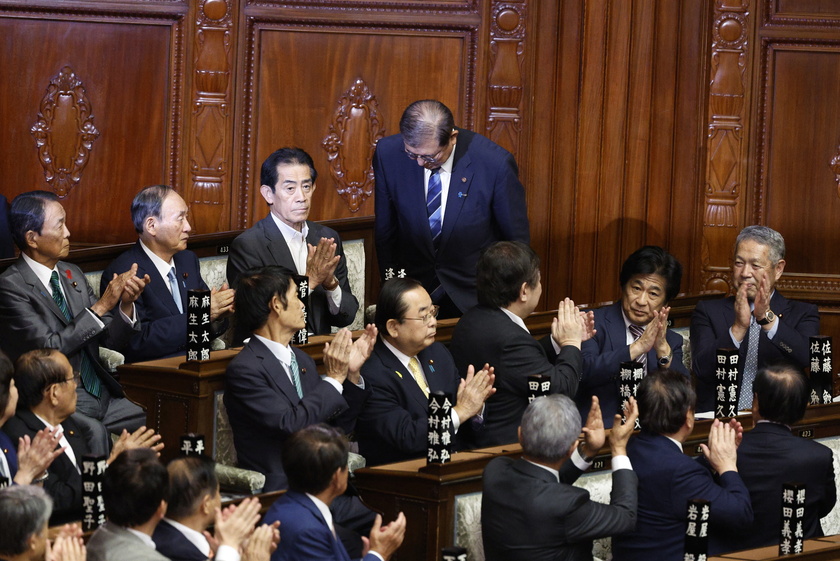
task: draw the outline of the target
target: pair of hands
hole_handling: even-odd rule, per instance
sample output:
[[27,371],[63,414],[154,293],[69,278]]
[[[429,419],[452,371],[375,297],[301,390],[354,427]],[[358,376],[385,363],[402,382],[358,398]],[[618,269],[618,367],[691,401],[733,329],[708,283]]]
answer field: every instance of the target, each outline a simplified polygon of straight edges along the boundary
[[[731,329],[734,337],[739,341],[743,341],[749,329],[751,322],[751,315],[754,315],[756,319],[763,319],[770,307],[770,289],[768,279],[766,275],[762,275],[758,281],[755,297],[753,301],[754,309],[750,310],[750,304],[748,296],[749,285],[744,282],[740,284],[736,293],[734,305],[735,318]],[[769,331],[775,322],[772,322],[762,327],[765,331]]]
[[737,471],[737,449],[741,442],[743,435],[743,427],[737,420],[732,419],[727,423],[722,423],[719,419],[715,419],[709,431],[708,444],[701,444],[701,450],[711,466],[719,475],[729,471]]
[[123,451],[138,448],[150,448],[159,455],[164,446],[161,435],[157,434],[153,429],[144,426],[131,433],[124,429],[114,446],[107,461],[109,466]]
[[583,312],[567,297],[559,303],[556,317],[552,319],[551,335],[556,344],[562,347],[569,345],[574,346],[579,349],[582,342],[587,340],[596,334],[594,322],[594,311]]
[[128,317],[133,317],[133,304],[142,293],[151,280],[148,274],[141,277],[137,277],[138,264],[134,263],[129,270],[121,274],[114,274],[105,291],[97,302],[90,307],[92,311],[101,317],[113,309],[119,301],[121,311]]
[[495,379],[494,368],[485,363],[482,369],[476,372],[474,366],[469,364],[466,378],[461,380],[457,391],[456,404],[453,408],[462,422],[478,414],[482,409],[486,400],[497,391],[493,386]]
[[243,561],[269,561],[271,554],[276,550],[280,540],[279,527],[279,520],[273,523],[256,526],[260,519],[260,502],[255,496],[244,500],[237,505],[230,505],[224,509],[216,508],[213,536],[208,531],[203,532],[215,553],[221,545],[230,546],[240,552]]
[[54,539],[48,541],[47,539],[45,561],[86,561],[86,548],[82,537],[83,533],[80,525],[76,523],[63,525],[55,535]]
[[[598,397],[592,396],[591,406],[586,421],[585,425],[582,429],[584,436],[583,450],[585,456],[590,458],[596,456],[606,441],[606,434]],[[623,425],[621,415],[615,414],[614,423],[609,436],[611,456],[626,455],[626,445],[633,432],[639,412],[635,398],[630,397],[625,409],[626,421]]]
[[307,244],[308,248],[308,253],[306,265],[306,276],[309,276],[310,287],[314,288],[322,284],[326,290],[334,290],[338,285],[338,281],[335,275],[335,271],[340,261],[341,256],[336,254],[337,250],[337,244],[333,238],[321,238],[317,246]]
[[646,355],[651,349],[655,348],[658,357],[664,357],[671,354],[671,348],[667,341],[666,337],[670,307],[664,305],[647,326],[641,336],[630,345],[630,354],[631,358],[637,358]]
[[65,447],[57,447],[64,432],[57,428],[44,428],[36,433],[32,439],[27,435],[19,438],[18,449],[18,470],[14,480],[18,485],[29,485],[46,471],[53,461],[64,452]]
[[403,512],[400,512],[397,518],[387,525],[382,526],[382,519],[381,515],[377,514],[371,530],[369,538],[362,537],[363,543],[363,557],[370,551],[374,551],[380,554],[387,561],[403,542],[406,526],[406,520]]
[[324,350],[324,363],[327,376],[341,383],[348,378],[353,384],[358,384],[360,380],[360,368],[369,357],[375,345],[378,331],[374,324],[368,324],[360,337],[354,342],[350,331],[345,328],[338,331],[331,342],[325,343]]

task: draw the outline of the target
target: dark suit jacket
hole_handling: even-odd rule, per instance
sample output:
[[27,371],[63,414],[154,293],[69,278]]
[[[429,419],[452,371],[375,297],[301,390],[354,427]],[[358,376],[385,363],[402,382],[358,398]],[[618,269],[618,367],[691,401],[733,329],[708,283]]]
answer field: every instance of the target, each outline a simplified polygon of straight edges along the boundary
[[525,460],[501,457],[492,460],[484,470],[481,519],[484,548],[487,561],[527,561],[592,560],[592,538],[616,535],[633,530],[636,518],[636,474],[631,470],[619,470],[613,473],[610,505],[591,501],[588,491],[571,485],[581,473],[569,459],[561,467],[559,484],[551,473]]
[[[288,491],[275,502],[267,512],[263,522],[269,524],[279,520],[283,529],[281,541],[277,549],[271,556],[271,561],[350,561],[350,558],[342,542],[334,537],[321,513],[309,497],[296,491]],[[377,557],[370,553],[363,557],[363,561],[378,561]]]
[[[718,348],[735,348],[728,330],[734,322],[734,295],[724,299],[698,302],[691,319],[690,341],[692,352],[692,368],[697,380],[697,411],[709,411],[715,408],[715,388],[716,352]],[[791,361],[803,369],[809,368],[809,337],[819,335],[819,315],[816,305],[788,300],[776,290],[771,298],[770,307],[779,318],[776,336],[771,341],[762,329],[759,337],[758,358],[758,368],[777,360]],[[741,343],[739,351],[742,367],[746,359],[748,336]]]
[[482,306],[476,306],[465,314],[458,322],[453,332],[450,348],[461,376],[466,376],[467,367],[471,364],[479,368],[487,363],[495,368],[495,381],[496,393],[486,401],[483,430],[475,431],[472,447],[484,447],[517,442],[517,429],[528,403],[528,376],[538,374],[551,376],[551,393],[560,393],[573,397],[577,390],[582,368],[581,352],[577,348],[566,346],[556,357],[550,345],[550,341],[546,338],[542,345],[529,333],[513,322],[501,309]]
[[612,539],[614,561],[648,561],[654,559],[661,561],[682,561],[684,552],[687,506],[688,499],[704,499],[711,501],[708,554],[714,555],[724,551],[719,535],[722,529],[744,532],[754,520],[748,492],[739,474],[733,471],[724,473],[717,483],[708,468],[684,454],[674,443],[664,436],[643,431],[630,439],[628,446],[628,455],[639,479],[637,524],[634,532]]
[[0,430],[0,454],[3,454],[9,466],[10,476],[8,483],[10,486],[18,470],[18,463],[16,451],[16,443],[13,443],[12,439],[2,430]]
[[[250,268],[268,265],[279,265],[296,274],[296,268],[286,241],[271,216],[269,215],[241,234],[232,242],[227,264],[227,277],[231,287],[237,287],[239,275]],[[347,274],[347,264],[340,237],[335,230],[314,222],[307,221],[309,228],[307,243],[316,246],[322,238],[333,238],[337,246],[336,254],[341,258],[334,273],[341,287],[342,296],[338,314],[330,314],[327,291],[320,285],[311,292],[309,306],[307,313],[307,327],[313,334],[330,334],[330,326],[343,327],[349,325],[354,319],[359,307],[358,301],[352,293]]]
[[[362,373],[366,383],[370,385],[372,392],[359,417],[356,432],[361,454],[365,457],[369,466],[423,457],[427,455],[428,415],[428,400],[410,373],[380,339],[377,343],[371,356],[363,366]],[[442,391],[452,395],[454,403],[461,378],[450,353],[441,343],[435,343],[417,354],[431,391]],[[467,426],[467,419],[462,419],[462,430]]]
[[[82,519],[82,476],[64,452],[52,462],[48,469],[48,477],[44,484],[44,489],[52,498],[54,503],[49,525],[58,525]],[[34,438],[35,434],[47,426],[30,411],[19,409],[14,417],[8,420],[3,429],[14,441],[25,435]],[[90,452],[83,432],[70,416],[61,423],[66,437],[75,455],[77,462],[82,462],[82,456]]]
[[152,537],[158,552],[172,561],[206,561],[207,557],[203,555],[199,549],[179,530],[164,519],[159,523],[155,529]]
[[9,216],[9,204],[5,196],[0,195],[0,259],[14,257],[15,253],[15,248],[11,234]]
[[100,318],[105,327],[101,329],[87,308],[95,304],[97,300],[82,271],[76,266],[60,260],[57,265],[60,280],[72,319],[68,322],[50,294],[21,256],[0,277],[0,346],[13,362],[22,354],[30,350],[40,348],[56,348],[66,355],[75,372],[81,369],[81,353],[87,353],[102,382],[114,397],[123,397],[122,387],[99,362],[99,344],[121,352],[134,332],[140,329],[141,322],[137,321],[133,328],[119,317],[119,311],[113,310]]
[[[131,338],[123,353],[127,363],[158,359],[186,353],[187,327],[186,308],[188,300],[188,290],[204,289],[208,288],[201,276],[198,259],[193,252],[186,250],[176,253],[174,259],[178,284],[183,305],[184,313],[179,312],[169,288],[169,281],[161,277],[157,269],[138,241],[134,246],[120,255],[105,269],[101,278],[100,293],[104,292],[114,273],[120,274],[130,269],[133,263],[138,263],[137,276],[141,278],[148,273],[151,280],[135,303],[137,318],[142,324],[140,331]],[[224,331],[225,322],[216,322],[213,326],[213,337]]]
[[778,544],[780,540],[782,484],[787,483],[804,483],[806,487],[805,517],[803,526],[805,539],[824,535],[819,520],[831,511],[836,501],[836,489],[832,451],[820,443],[793,435],[787,427],[772,423],[758,423],[754,429],[744,433],[743,441],[738,449],[738,466],[739,472],[750,494],[755,521],[747,531],[723,534],[725,546],[724,551],[732,551]]
[[[620,301],[608,306],[594,310],[595,318],[596,335],[582,344],[581,350],[583,357],[583,375],[575,400],[584,420],[588,414],[593,394],[598,396],[606,429],[612,427],[615,414],[619,412],[621,403],[618,378],[621,363],[631,360],[629,346],[626,342],[627,331]],[[666,339],[671,348],[672,356],[671,369],[681,373],[688,377],[689,374],[683,363],[683,337],[670,330],[666,334]],[[647,372],[654,372],[658,367],[658,359],[654,348],[647,353]]]
[[387,269],[405,269],[407,275],[420,281],[430,293],[440,284],[463,313],[477,304],[475,285],[475,268],[481,250],[497,241],[510,240],[529,243],[530,237],[524,189],[519,180],[516,162],[511,154],[485,137],[464,129],[459,129],[453,167],[438,251],[434,250],[427,216],[423,168],[405,155],[402,135],[397,134],[379,140],[373,159],[375,178],[375,237],[380,273],[384,276]]
[[227,368],[224,401],[233,433],[239,466],[261,472],[266,476],[264,492],[287,488],[287,480],[283,469],[281,449],[283,441],[292,433],[310,425],[322,422],[333,422],[348,432],[353,428],[355,418],[370,393],[369,388],[362,390],[348,381],[343,386],[344,394],[339,394],[330,383],[321,380],[313,360],[305,352],[293,347],[298,364],[304,398],[299,397],[283,366],[265,345],[253,336],[239,354],[231,360]]

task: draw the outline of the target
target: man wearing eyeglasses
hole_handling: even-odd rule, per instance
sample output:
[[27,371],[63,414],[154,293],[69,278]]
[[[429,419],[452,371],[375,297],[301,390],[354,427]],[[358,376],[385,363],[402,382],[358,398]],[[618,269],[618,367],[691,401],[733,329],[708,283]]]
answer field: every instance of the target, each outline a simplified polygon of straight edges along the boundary
[[739,410],[751,410],[753,398],[752,383],[759,369],[770,363],[781,361],[792,362],[802,369],[809,368],[809,337],[819,335],[819,315],[816,305],[787,299],[774,288],[785,268],[785,243],[781,234],[765,226],[748,226],[741,231],[736,240],[733,262],[732,279],[737,294],[723,299],[698,302],[692,317],[690,337],[692,353],[692,370],[697,378],[697,412],[712,411],[715,407],[716,383],[716,351],[720,348],[738,348],[742,366],[739,375]]
[[441,101],[421,100],[413,103],[405,110],[400,121],[400,133],[378,141],[373,163],[375,178],[375,235],[380,272],[384,280],[393,276],[407,276],[419,280],[440,309],[440,319],[458,317],[477,303],[475,284],[475,267],[482,249],[497,241],[512,240],[529,243],[530,237],[524,188],[519,180],[516,162],[509,152],[478,133],[455,127],[452,113]]
[[460,377],[451,355],[444,345],[435,341],[438,308],[417,280],[396,278],[388,281],[382,286],[376,310],[376,325],[380,335],[370,358],[360,371],[373,390],[357,421],[356,432],[361,452],[370,466],[423,457],[427,452],[428,418],[428,397],[430,392],[443,392],[453,396],[455,404],[452,410],[452,425],[455,431],[457,448],[463,424],[482,411],[486,399],[495,392],[493,368],[486,368],[476,371],[471,364],[464,381]]

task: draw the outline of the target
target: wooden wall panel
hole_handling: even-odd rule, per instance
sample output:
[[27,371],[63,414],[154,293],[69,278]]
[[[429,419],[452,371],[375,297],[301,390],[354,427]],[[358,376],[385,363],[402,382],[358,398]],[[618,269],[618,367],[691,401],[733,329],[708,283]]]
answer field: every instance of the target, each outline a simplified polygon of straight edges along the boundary
[[[179,87],[170,80],[173,60],[177,60],[183,8],[168,9],[150,18],[148,13],[93,13],[64,11],[68,7],[36,13],[0,6],[0,33],[2,45],[2,69],[6,86],[0,101],[0,117],[8,137],[0,157],[0,166],[4,173],[4,194],[10,199],[18,193],[34,189],[53,189],[46,179],[44,169],[56,167],[72,168],[80,150],[88,158],[77,167],[62,191],[73,242],[95,244],[122,242],[134,236],[128,212],[129,202],[140,185],[175,181],[180,163],[172,148],[177,141],[180,113],[175,101]],[[77,112],[83,106],[88,113],[89,150],[81,145]],[[40,156],[31,130],[39,119],[45,154]],[[41,105],[51,85],[59,91]],[[58,79],[64,68],[65,78]]]

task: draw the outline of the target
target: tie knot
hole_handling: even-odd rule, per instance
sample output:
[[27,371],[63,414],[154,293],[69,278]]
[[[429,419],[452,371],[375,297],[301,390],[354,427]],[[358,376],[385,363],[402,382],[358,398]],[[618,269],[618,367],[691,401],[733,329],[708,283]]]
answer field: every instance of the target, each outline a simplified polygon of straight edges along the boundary
[[638,338],[643,334],[645,330],[644,327],[633,324],[629,324],[629,330],[632,335],[636,338]]
[[175,281],[176,277],[176,273],[175,268],[174,266],[170,268],[168,275],[169,280],[171,281]]

